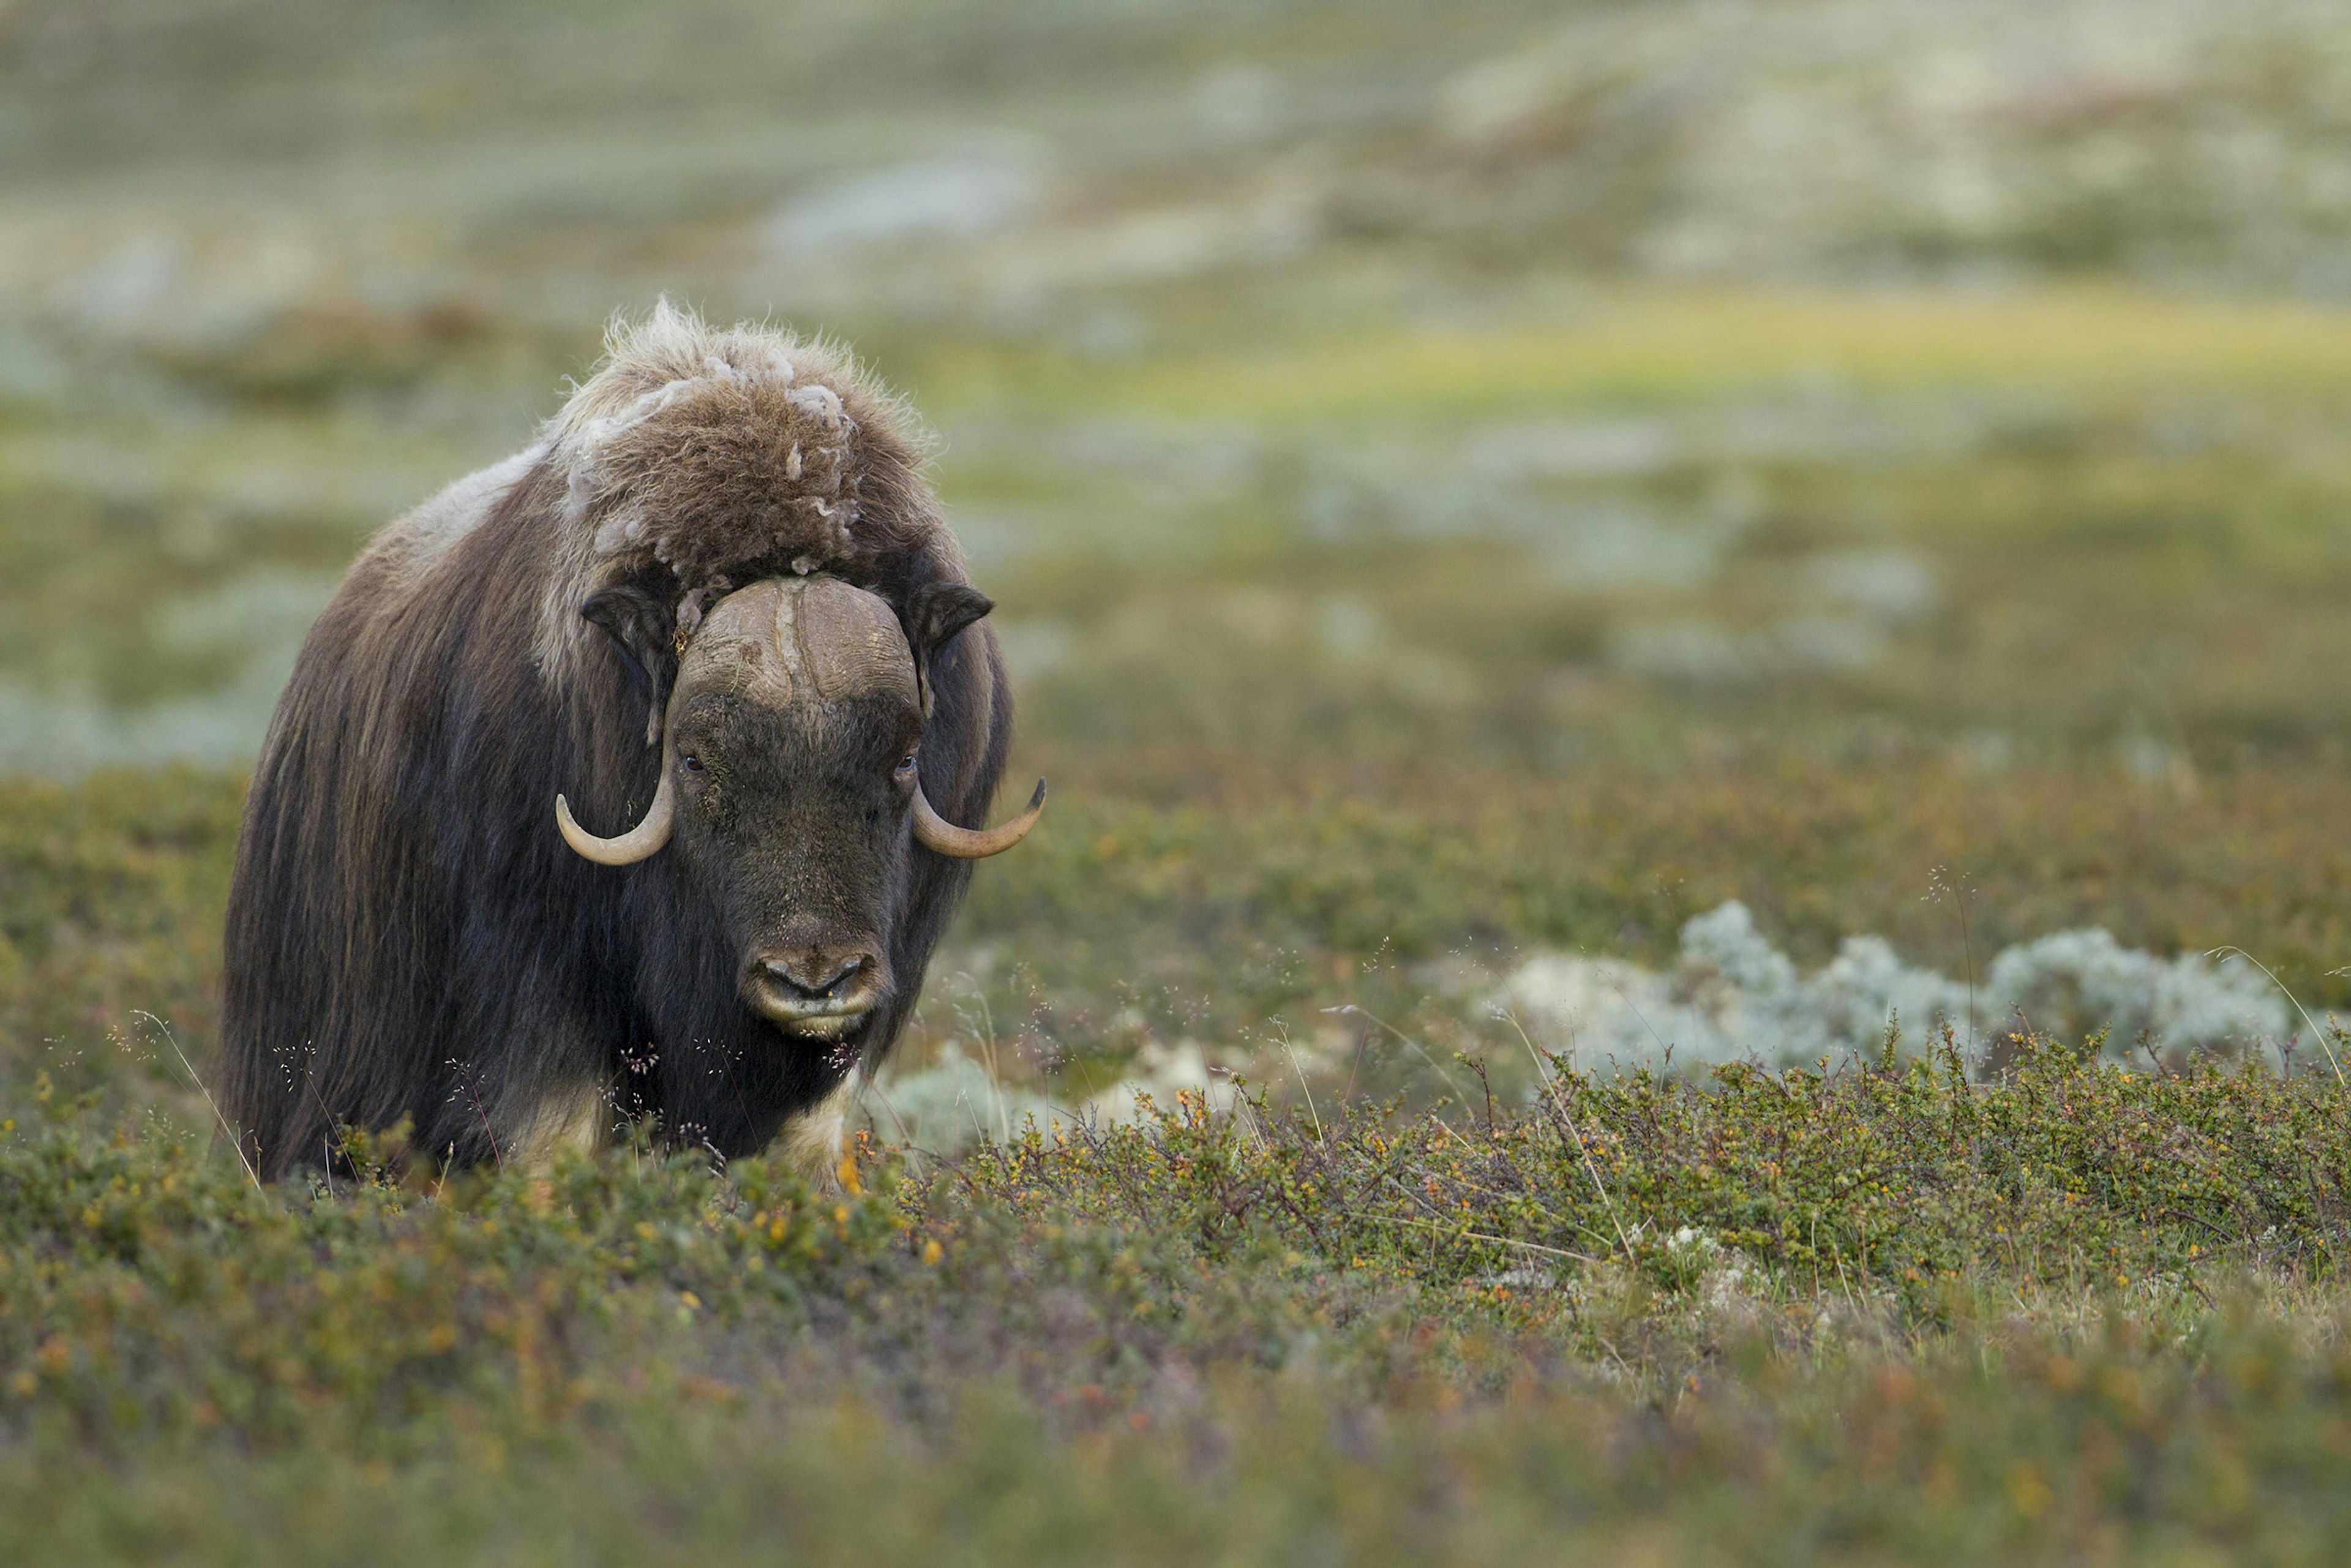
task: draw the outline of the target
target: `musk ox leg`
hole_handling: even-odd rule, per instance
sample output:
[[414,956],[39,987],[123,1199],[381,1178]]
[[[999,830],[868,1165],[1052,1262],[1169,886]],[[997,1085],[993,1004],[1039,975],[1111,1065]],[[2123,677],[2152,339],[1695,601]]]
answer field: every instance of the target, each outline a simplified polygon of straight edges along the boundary
[[591,1156],[604,1145],[612,1113],[601,1091],[585,1087],[567,1094],[550,1096],[536,1110],[522,1143],[522,1167],[528,1176],[543,1176],[550,1174],[559,1157],[568,1149]]
[[852,1072],[823,1098],[787,1120],[779,1131],[773,1147],[792,1166],[826,1189],[837,1188],[846,1117],[862,1086],[862,1074]]

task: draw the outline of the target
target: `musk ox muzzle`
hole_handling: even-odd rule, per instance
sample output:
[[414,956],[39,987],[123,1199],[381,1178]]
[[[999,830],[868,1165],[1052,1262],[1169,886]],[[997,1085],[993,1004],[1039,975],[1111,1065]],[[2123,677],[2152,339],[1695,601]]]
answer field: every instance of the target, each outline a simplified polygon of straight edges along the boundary
[[846,1036],[888,999],[893,988],[886,962],[877,945],[817,941],[754,950],[745,964],[741,989],[747,1006],[789,1032],[828,1040]]

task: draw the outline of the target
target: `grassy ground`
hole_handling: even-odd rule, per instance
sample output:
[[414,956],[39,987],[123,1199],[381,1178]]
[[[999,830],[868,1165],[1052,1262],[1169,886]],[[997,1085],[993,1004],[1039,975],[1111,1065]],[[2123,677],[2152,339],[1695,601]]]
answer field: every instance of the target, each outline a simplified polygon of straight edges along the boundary
[[534,1180],[516,1175],[265,1194],[183,1134],[95,1123],[45,1082],[1,1141],[10,1478],[1,1489],[18,1550],[55,1560],[298,1561],[390,1546],[474,1561],[692,1561],[717,1550],[785,1560],[1470,1561],[1570,1551],[1623,1562],[2328,1561],[2342,1550],[2351,1430],[2335,1257],[2345,1237],[2345,1092],[2334,1077],[2129,1074],[2049,1050],[1982,1086],[1956,1061],[1687,1084],[1558,1074],[1535,1105],[1405,1122],[1361,1108],[1213,1116],[1188,1101],[1135,1126],[1057,1141],[1030,1136],[943,1167],[865,1147],[836,1198],[747,1161],[726,1175],[633,1151]]

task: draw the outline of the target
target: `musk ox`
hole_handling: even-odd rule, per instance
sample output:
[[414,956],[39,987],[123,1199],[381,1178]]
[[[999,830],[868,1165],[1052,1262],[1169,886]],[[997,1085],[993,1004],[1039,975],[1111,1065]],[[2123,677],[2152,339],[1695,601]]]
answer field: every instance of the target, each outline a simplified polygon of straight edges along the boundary
[[755,327],[719,331],[664,304],[642,325],[614,329],[604,361],[528,450],[455,485],[376,537],[310,632],[257,761],[238,851],[225,938],[225,1107],[256,1168],[273,1177],[336,1160],[340,1128],[411,1126],[412,1149],[449,1164],[540,1164],[564,1145],[594,1145],[623,1117],[654,1115],[669,1138],[734,1156],[776,1141],[828,1170],[853,1083],[898,1035],[974,859],[1011,847],[1038,818],[1044,785],[1018,820],[979,831],[1010,738],[1011,699],[987,611],[923,475],[920,428],[835,349]]

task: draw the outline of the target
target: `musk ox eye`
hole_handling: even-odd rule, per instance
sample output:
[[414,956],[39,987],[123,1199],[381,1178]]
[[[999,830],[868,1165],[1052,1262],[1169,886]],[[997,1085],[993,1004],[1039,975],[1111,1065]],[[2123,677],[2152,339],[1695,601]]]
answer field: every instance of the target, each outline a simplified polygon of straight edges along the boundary
[[916,755],[910,753],[901,758],[896,766],[895,772],[900,777],[911,774],[916,768]]
[[704,764],[696,754],[688,753],[681,758],[681,765],[684,770],[690,774],[699,774],[705,771]]

